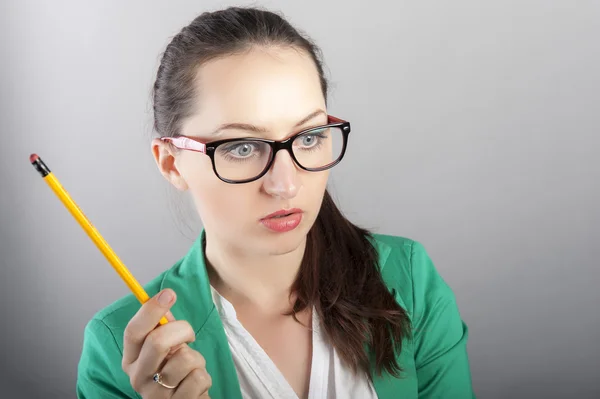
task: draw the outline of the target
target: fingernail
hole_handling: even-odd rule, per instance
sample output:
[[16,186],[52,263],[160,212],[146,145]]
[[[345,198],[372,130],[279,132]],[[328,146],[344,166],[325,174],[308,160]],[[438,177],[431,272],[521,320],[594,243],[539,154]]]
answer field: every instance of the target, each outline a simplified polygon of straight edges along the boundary
[[158,300],[159,304],[163,306],[167,306],[172,301],[173,297],[173,295],[171,291],[169,290],[165,290],[159,295]]

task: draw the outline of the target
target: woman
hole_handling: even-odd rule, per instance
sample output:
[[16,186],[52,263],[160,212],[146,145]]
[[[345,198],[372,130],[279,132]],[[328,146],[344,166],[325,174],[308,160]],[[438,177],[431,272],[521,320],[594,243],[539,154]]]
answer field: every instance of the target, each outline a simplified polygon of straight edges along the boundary
[[[254,9],[233,8],[201,15],[174,37],[163,55],[154,86],[155,131],[161,136],[152,141],[152,151],[161,174],[176,188],[191,194],[205,228],[186,256],[146,286],[152,299],[141,306],[131,294],[99,312],[86,327],[76,389],[80,398],[277,398],[473,398],[466,347],[467,329],[460,317],[452,292],[437,273],[421,244],[404,238],[372,234],[352,224],[341,215],[326,190],[329,170],[343,158],[350,131],[350,124],[327,113],[327,85],[317,47],[276,14]],[[165,314],[170,323],[158,325]]]

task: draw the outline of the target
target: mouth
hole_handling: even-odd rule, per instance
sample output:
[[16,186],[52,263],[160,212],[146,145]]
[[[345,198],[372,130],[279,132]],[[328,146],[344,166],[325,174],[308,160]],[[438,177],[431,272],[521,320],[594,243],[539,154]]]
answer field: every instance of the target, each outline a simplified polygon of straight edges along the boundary
[[303,211],[299,209],[295,208],[293,209],[285,210],[281,210],[273,213],[265,217],[260,220],[261,224],[269,230],[276,233],[284,233],[295,229],[300,224],[303,215]]
[[284,217],[292,215],[294,213],[287,213],[285,214],[273,216],[271,218],[275,219],[284,218]]
[[283,209],[276,212],[270,214],[261,219],[261,220],[272,219],[279,219],[287,217],[295,214],[302,213],[302,210],[297,208],[293,208],[287,210]]

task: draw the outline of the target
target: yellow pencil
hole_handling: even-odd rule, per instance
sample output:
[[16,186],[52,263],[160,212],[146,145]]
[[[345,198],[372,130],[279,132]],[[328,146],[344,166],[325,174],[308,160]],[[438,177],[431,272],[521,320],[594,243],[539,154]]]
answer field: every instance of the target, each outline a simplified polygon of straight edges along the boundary
[[[149,296],[143,288],[130,272],[105,240],[84,214],[60,183],[54,175],[37,154],[30,155],[30,161],[54,192],[92,240],[130,289],[142,305],[149,300]],[[168,322],[166,318],[162,317],[159,324],[163,325]]]

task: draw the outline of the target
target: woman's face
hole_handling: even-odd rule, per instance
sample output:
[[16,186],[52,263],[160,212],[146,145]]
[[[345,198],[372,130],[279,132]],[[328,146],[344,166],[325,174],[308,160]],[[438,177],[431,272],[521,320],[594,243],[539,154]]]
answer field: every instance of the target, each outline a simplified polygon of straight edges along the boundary
[[[249,183],[231,184],[221,181],[213,172],[211,160],[206,154],[190,151],[173,151],[158,139],[153,142],[154,155],[163,175],[180,190],[189,190],[203,223],[209,241],[215,239],[230,250],[248,252],[259,255],[288,253],[302,245],[319,212],[328,178],[328,171],[310,172],[298,168],[287,151],[278,151],[272,166],[262,178]],[[327,111],[317,70],[309,55],[296,49],[257,48],[249,52],[211,61],[199,68],[197,75],[198,95],[195,114],[183,122],[181,134],[206,142],[231,138],[244,138],[253,137],[283,140],[302,130],[327,124]],[[292,228],[300,218],[300,223],[290,230],[281,231],[281,220],[263,221],[264,217],[275,212],[293,208],[301,209],[301,216],[288,217],[285,225]],[[244,156],[250,148],[232,149],[234,156]],[[218,129],[231,123],[248,126],[226,127],[213,134]]]

